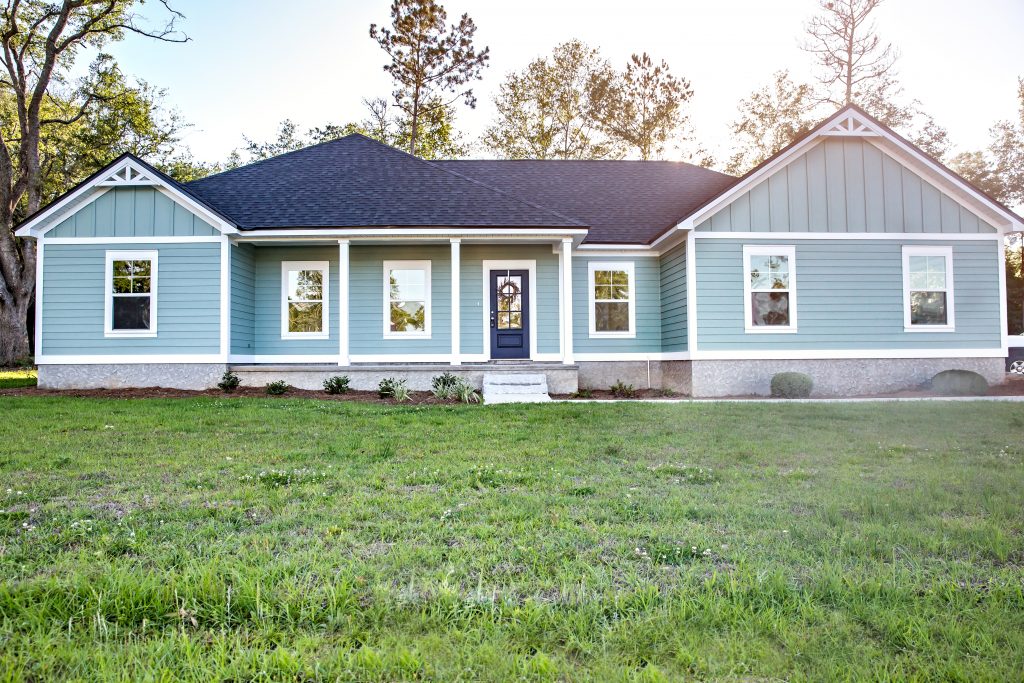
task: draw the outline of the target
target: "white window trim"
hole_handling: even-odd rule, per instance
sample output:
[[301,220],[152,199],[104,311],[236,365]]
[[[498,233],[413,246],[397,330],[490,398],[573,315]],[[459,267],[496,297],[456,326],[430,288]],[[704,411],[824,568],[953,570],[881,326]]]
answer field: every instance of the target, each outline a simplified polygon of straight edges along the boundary
[[[382,326],[384,339],[431,339],[432,321],[432,284],[431,260],[390,260],[383,262],[382,280],[383,290],[383,319]],[[392,269],[425,270],[425,298],[424,331],[395,332],[390,329],[390,273]]]
[[[795,245],[743,245],[744,311],[744,329],[746,333],[763,334],[794,333],[798,332],[797,310],[797,274]],[[784,326],[780,325],[772,326],[757,326],[752,323],[752,307],[751,298],[752,292],[750,277],[750,260],[751,256],[787,256],[789,265],[789,286],[787,290],[789,297],[789,324]]]
[[[635,264],[631,261],[614,262],[598,261],[588,261],[588,299],[589,321],[589,336],[593,338],[636,338],[636,289]],[[600,270],[617,270],[627,272],[629,297],[626,301],[629,307],[628,312],[628,321],[629,329],[625,331],[596,331],[596,322],[595,273]]]
[[[105,252],[104,319],[104,337],[153,338],[157,337],[158,268],[158,250],[117,250]],[[113,263],[117,260],[151,260],[150,291],[150,330],[115,330],[112,325],[113,309]]]
[[[329,261],[281,261],[281,339],[329,339],[330,335],[329,316],[330,305],[329,292]],[[322,332],[293,332],[288,329],[288,272],[300,270],[320,270],[323,276]]]
[[[955,322],[953,254],[953,246],[925,246],[903,245],[902,250],[904,317],[904,331],[909,332],[955,332]],[[911,256],[945,256],[947,324],[943,325],[928,325],[920,324],[914,326],[911,322],[911,295],[909,262]]]

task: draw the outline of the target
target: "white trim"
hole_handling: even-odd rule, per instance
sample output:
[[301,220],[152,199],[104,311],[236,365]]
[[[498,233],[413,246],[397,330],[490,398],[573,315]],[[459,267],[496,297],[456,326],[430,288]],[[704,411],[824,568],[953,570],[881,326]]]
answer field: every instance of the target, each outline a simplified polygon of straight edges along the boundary
[[[382,262],[383,288],[382,292],[383,304],[382,334],[384,339],[430,339],[432,332],[432,265],[430,260],[386,260]],[[390,270],[423,270],[425,278],[424,307],[424,331],[396,332],[390,329],[390,309],[391,305],[390,284]]]
[[[131,158],[125,158],[106,167],[90,181],[79,186],[66,196],[42,210],[17,229],[16,235],[20,237],[40,237],[58,225],[60,221],[51,220],[63,216],[62,209],[74,205],[76,211],[86,204],[94,201],[112,186],[135,186],[144,184],[152,187],[198,216],[223,234],[234,234],[239,231],[231,222],[218,216],[162,178],[143,168]],[[118,174],[125,172],[124,179],[118,178]],[[129,174],[134,172],[140,174],[135,177]]]
[[[1008,329],[1008,298],[1006,280],[1006,243],[1005,238],[1000,240],[999,247],[997,251],[998,263],[997,262],[1000,297],[1000,319],[1002,344],[1004,348],[1008,348],[1010,344],[1010,339]],[[1024,235],[1019,236],[1024,240]]]
[[698,342],[698,328],[697,319],[698,313],[697,288],[696,250],[695,231],[690,230],[686,235],[685,250],[686,276],[687,323],[687,346],[690,351],[696,351]]
[[354,355],[350,356],[352,364],[361,363],[395,363],[404,365],[421,363],[442,364],[451,364],[452,354],[420,354],[396,353],[394,354],[374,354]]
[[[824,122],[815,133],[803,139],[784,152],[769,160],[766,164],[747,176],[695,212],[677,222],[676,229],[690,230],[788,163],[790,159],[799,155],[828,136],[830,129],[840,122],[862,126],[867,133],[855,133],[878,147],[884,139],[891,147],[881,148],[903,164],[910,160],[957,190],[949,196],[974,214],[982,207],[993,216],[998,216],[1011,230],[1019,230],[1023,227],[1017,217],[980,193],[956,175],[938,165],[919,150],[882,129],[851,107],[845,107]],[[970,207],[962,200],[966,196],[979,206]]]
[[[158,250],[107,250],[105,253],[104,282],[104,336],[110,338],[157,338],[158,327],[157,323],[158,295]],[[117,330],[113,328],[112,320],[113,312],[113,263],[117,260],[147,260],[151,261],[150,274],[150,328],[145,330]]]
[[[761,334],[766,333],[794,333],[798,332],[797,309],[797,266],[795,246],[789,245],[747,245],[743,245],[744,325],[745,333]],[[771,325],[757,326],[752,323],[752,294],[756,292],[751,288],[751,267],[750,260],[752,256],[785,256],[788,260],[788,274],[789,280],[788,287],[784,290],[771,290],[788,293],[789,318],[787,325]],[[760,293],[768,290],[755,290]]]
[[[636,338],[636,289],[635,264],[631,261],[614,262],[610,261],[592,261],[588,261],[588,300],[589,334],[590,338]],[[597,331],[596,323],[595,273],[599,270],[604,271],[626,271],[628,280],[627,284],[628,290],[628,331]],[[623,300],[601,300],[621,303]]]
[[223,235],[221,245],[220,276],[220,352],[226,360],[230,351],[231,327],[231,245],[228,237]]
[[460,365],[461,345],[461,253],[460,249],[461,240],[453,237],[450,241],[451,297],[451,364]]
[[797,240],[885,240],[908,241],[989,241],[1003,238],[1001,233],[841,233],[819,232],[724,232],[692,231],[696,239],[778,240],[790,241]]
[[691,352],[691,360],[800,360],[845,359],[892,359],[990,357],[1006,357],[1006,350],[1002,348],[964,349],[952,348],[910,348],[902,349],[817,350],[763,350],[751,349]]
[[[329,312],[330,307],[329,286],[330,274],[329,261],[281,261],[281,278],[280,319],[281,339],[288,340],[299,340],[328,339],[330,335]],[[322,272],[322,295],[321,318],[322,330],[318,332],[293,332],[288,329],[289,319],[288,313],[289,297],[288,287],[289,283],[289,271],[316,270]]]
[[610,362],[635,361],[691,360],[691,353],[687,351],[679,351],[677,352],[632,352],[618,353],[612,352],[590,353],[576,353],[576,362]]
[[350,245],[348,240],[340,239],[338,243],[339,247],[339,283],[338,300],[339,322],[339,351],[337,363],[343,366],[349,364],[350,336]]
[[146,237],[132,236],[116,237],[112,236],[106,237],[46,237],[47,244],[70,244],[75,245],[98,244],[110,244],[114,245],[127,244],[162,244],[185,243],[219,243],[224,239],[224,235],[216,236],[154,236]]
[[158,363],[162,364],[207,363],[223,365],[225,361],[222,355],[218,353],[200,354],[150,354],[128,355],[122,352],[117,353],[92,355],[50,355],[37,356],[36,365],[130,365]]
[[256,363],[305,364],[321,363],[338,365],[339,356],[332,354],[230,354],[227,362],[233,364]]
[[571,239],[564,239],[561,245],[559,263],[559,291],[560,303],[559,307],[560,337],[560,356],[563,363],[570,364],[575,363],[574,334],[573,269],[572,249],[573,245]]
[[44,247],[45,240],[41,238],[36,241],[35,301],[34,302],[35,322],[34,343],[33,355],[37,358],[43,355],[43,269]]
[[[648,246],[639,247],[635,250],[623,248],[611,248],[606,245],[593,245],[581,244],[577,248],[581,256],[588,257],[616,257],[639,258],[656,258],[660,256],[660,253]],[[559,246],[555,244],[554,251],[559,252]]]
[[[953,250],[952,246],[915,246],[905,245],[902,249],[902,269],[904,324],[904,331],[917,333],[924,332],[955,332],[955,308],[954,285]],[[944,258],[945,272],[945,286],[943,290],[946,296],[946,325],[914,325],[911,321],[911,291],[909,261],[912,256],[940,256]],[[917,290],[921,291],[941,291],[939,290]]]
[[536,284],[536,260],[529,259],[519,260],[482,260],[482,288],[483,298],[482,305],[483,313],[482,318],[484,350],[484,357],[487,361],[491,360],[490,329],[490,290],[489,275],[491,270],[527,270],[529,285],[528,301],[529,323],[530,353],[529,357],[521,360],[539,360],[537,350],[537,329],[536,306],[537,293]]
[[452,237],[477,238],[484,240],[498,236],[516,240],[557,239],[568,236],[585,236],[589,228],[554,228],[550,229],[536,228],[519,229],[515,228],[434,228],[364,227],[360,228],[277,229],[258,229],[246,230],[238,235],[238,239],[248,241],[272,238],[314,237],[329,238],[348,237],[352,238],[363,237],[427,237],[448,239]]
[[1019,335],[1007,336],[1006,344],[1007,348],[1020,348],[1024,347],[1024,336]]

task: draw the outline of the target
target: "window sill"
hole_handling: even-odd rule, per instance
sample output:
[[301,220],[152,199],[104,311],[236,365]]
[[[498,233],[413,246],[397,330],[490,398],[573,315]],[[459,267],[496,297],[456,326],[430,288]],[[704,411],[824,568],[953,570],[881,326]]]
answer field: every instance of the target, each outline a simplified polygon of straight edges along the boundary
[[590,338],[600,339],[604,338],[609,339],[632,339],[636,338],[635,332],[598,332],[592,331],[588,334]]
[[143,332],[119,331],[107,331],[103,334],[105,338],[157,338],[157,331],[148,330]]
[[427,340],[431,339],[431,334],[415,333],[386,333],[382,335],[384,339],[397,339],[401,340],[404,339]]
[[281,334],[281,340],[326,340],[330,338],[330,334],[316,333],[310,333],[306,334],[296,333],[290,334]]
[[905,326],[903,331],[916,333],[919,332],[955,332],[955,327],[947,325],[937,325],[933,326],[925,325],[918,325],[916,326]]
[[758,334],[778,334],[797,333],[799,328],[795,327],[781,326],[776,327],[768,326],[763,327],[745,327],[745,333]]

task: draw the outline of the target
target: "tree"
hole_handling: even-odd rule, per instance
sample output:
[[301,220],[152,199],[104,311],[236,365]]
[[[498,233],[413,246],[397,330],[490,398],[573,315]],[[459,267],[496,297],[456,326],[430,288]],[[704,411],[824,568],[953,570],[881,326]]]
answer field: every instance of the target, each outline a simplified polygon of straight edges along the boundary
[[986,151],[969,151],[958,154],[951,162],[951,167],[961,175],[1000,201],[1012,205],[1024,205],[1024,77],[1018,80],[1018,117],[1016,121],[1010,120],[997,121],[990,129],[990,143]]
[[53,96],[69,89],[69,69],[82,49],[98,49],[130,32],[163,41],[184,42],[187,38],[176,31],[175,22],[181,16],[162,1],[171,17],[158,29],[146,28],[133,10],[138,3],[133,0],[10,0],[0,11],[0,90],[13,107],[14,132],[4,129],[0,143],[0,320],[0,366],[28,355],[27,312],[34,294],[36,257],[34,241],[17,239],[12,229],[19,218],[37,212],[45,198],[46,186],[41,152],[44,136],[76,123],[93,110],[101,96],[92,92],[72,92],[64,96],[66,107],[58,105]]
[[814,125],[814,112],[818,105],[812,85],[806,83],[796,84],[786,70],[775,72],[773,83],[753,93],[739,103],[740,117],[731,124],[732,138],[738,141],[738,146],[727,164],[726,171],[733,174],[742,174],[808,133]]
[[392,29],[370,25],[370,35],[389,56],[390,62],[384,68],[397,83],[393,95],[395,105],[408,117],[404,125],[408,131],[408,152],[417,155],[421,125],[440,110],[445,110],[460,99],[471,108],[475,108],[476,99],[468,83],[479,79],[489,59],[489,47],[477,52],[472,40],[477,28],[468,14],[463,14],[458,24],[448,28],[446,11],[433,0],[394,0],[391,7]]
[[556,46],[550,56],[533,60],[523,71],[509,73],[493,101],[498,115],[485,132],[481,142],[502,158],[569,159],[595,159],[622,157],[622,145],[606,136],[601,127],[601,115],[606,107],[609,90],[607,86],[616,77],[609,63],[596,50],[576,39]]
[[643,161],[662,153],[668,140],[687,118],[681,106],[694,95],[689,82],[672,75],[666,61],[656,65],[646,52],[641,55],[633,54],[623,73],[600,85],[607,90],[605,105],[598,112],[603,130],[610,137],[619,141],[628,148],[635,149]]

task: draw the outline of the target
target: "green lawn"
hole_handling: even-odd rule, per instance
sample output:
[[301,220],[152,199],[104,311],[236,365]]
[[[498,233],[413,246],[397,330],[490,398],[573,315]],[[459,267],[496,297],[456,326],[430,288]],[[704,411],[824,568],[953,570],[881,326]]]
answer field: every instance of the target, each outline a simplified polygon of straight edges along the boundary
[[1019,680],[1024,664],[1024,406],[1004,403],[595,405],[402,407],[288,399],[103,400],[50,397],[0,397],[0,679],[153,680],[675,680],[874,679]]
[[0,389],[31,387],[35,386],[37,381],[37,375],[35,370],[30,368],[25,369],[19,368],[4,368],[0,367]]

